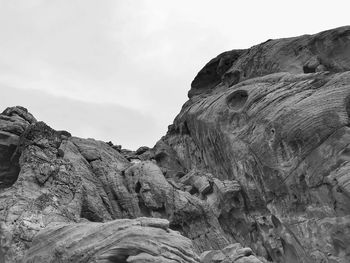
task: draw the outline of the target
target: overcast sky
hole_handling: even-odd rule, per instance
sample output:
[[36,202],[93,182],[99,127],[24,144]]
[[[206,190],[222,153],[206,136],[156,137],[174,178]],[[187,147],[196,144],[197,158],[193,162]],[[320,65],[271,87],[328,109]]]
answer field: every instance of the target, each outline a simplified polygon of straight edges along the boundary
[[79,137],[89,137],[121,144],[126,148],[134,149],[142,145],[152,146],[164,134],[185,101],[192,80],[200,69],[212,58],[224,51],[239,48],[246,48],[269,39],[316,33],[320,31],[350,24],[348,0],[318,1],[311,0],[295,1],[268,0],[264,1],[204,0],[110,0],[0,0],[0,112],[9,106],[20,105],[27,107],[36,117],[56,129],[64,129]]

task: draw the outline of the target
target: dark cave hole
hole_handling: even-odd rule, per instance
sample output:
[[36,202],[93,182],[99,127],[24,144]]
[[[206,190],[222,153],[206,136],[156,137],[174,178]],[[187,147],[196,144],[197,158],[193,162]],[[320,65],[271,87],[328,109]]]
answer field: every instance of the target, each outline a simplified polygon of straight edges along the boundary
[[275,135],[275,129],[273,128],[271,128],[271,134],[272,136]]
[[181,179],[184,175],[185,177],[185,173],[180,171],[178,172],[177,172],[175,176],[177,177],[175,178]]
[[1,163],[0,166],[0,189],[2,189],[10,187],[17,181],[20,170],[18,163],[12,164]]
[[161,207],[156,208],[152,208],[152,211],[161,213],[165,213],[166,211],[165,204],[163,203]]
[[315,73],[316,72],[316,68],[307,66],[306,64],[304,67],[303,65],[303,72],[306,74],[311,73]]
[[139,181],[138,181],[135,186],[135,191],[136,193],[140,193],[141,187],[141,185]]
[[169,228],[175,231],[181,232],[182,228],[183,227],[179,224],[174,223],[170,223]]
[[108,263],[128,263],[127,258],[128,260],[129,256],[125,256],[121,257],[112,256],[108,258]]
[[159,152],[161,153],[157,153],[154,158],[158,163],[165,159],[168,155],[164,152]]
[[198,189],[196,187],[192,187],[190,191],[188,192],[192,195],[194,195],[199,193]]
[[82,218],[84,218],[92,222],[103,222],[103,218],[100,216],[94,211],[88,210],[90,209],[84,206],[83,205],[80,216]]
[[[17,148],[14,144],[8,147],[2,147],[0,144],[0,189],[2,189],[10,187],[17,181],[20,170],[19,161],[20,154],[17,152]],[[6,140],[6,136],[1,136],[2,135],[0,132],[0,139],[4,138],[5,137]]]
[[227,104],[229,107],[230,108],[234,110],[240,110],[245,104],[248,98],[248,92],[245,90],[239,90],[230,94],[227,98]]
[[238,196],[236,196],[234,197],[234,201],[236,204],[240,204],[240,200]]
[[268,260],[266,261],[273,262],[273,260],[270,254],[268,254],[266,259]]
[[107,259],[108,261],[106,262],[111,263],[127,263],[130,255],[136,254],[136,252],[134,251],[130,251],[129,249],[125,248],[116,248],[111,250],[107,252],[109,252],[109,255]]

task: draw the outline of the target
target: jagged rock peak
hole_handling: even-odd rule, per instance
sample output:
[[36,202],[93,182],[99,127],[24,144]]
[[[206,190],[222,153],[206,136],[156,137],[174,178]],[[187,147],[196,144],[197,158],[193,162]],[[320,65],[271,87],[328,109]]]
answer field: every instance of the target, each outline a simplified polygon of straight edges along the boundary
[[19,106],[15,106],[13,107],[9,107],[5,109],[2,113],[3,116],[7,116],[9,117],[18,115],[17,116],[19,117],[30,123],[30,124],[36,122],[36,120],[32,114],[28,112],[28,111],[25,107]]
[[336,72],[348,71],[350,68],[350,26],[345,26],[329,30],[313,35],[305,35],[297,37],[270,40],[245,50],[234,50],[225,52],[219,55],[206,64],[199,72],[191,84],[191,89],[188,94],[189,98],[212,91],[214,89],[223,86],[229,87],[242,81],[252,78],[279,72],[289,72],[294,74],[301,73],[309,73],[325,71]]

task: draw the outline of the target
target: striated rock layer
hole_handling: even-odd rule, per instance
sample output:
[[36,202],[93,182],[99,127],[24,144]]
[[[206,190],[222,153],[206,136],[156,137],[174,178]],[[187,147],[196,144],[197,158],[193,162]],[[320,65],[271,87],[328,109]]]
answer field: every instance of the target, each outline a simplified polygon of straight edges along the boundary
[[211,60],[198,74],[194,80],[187,101],[164,137],[159,140],[154,148],[141,147],[136,151],[124,150],[121,146],[94,140],[77,138],[65,131],[57,131],[38,121],[23,107],[7,108],[0,116],[0,262],[232,262],[243,263],[280,262],[293,263],[350,262],[350,120],[350,27],[343,27],[313,35],[286,39],[271,40],[246,50],[228,51]]
[[[193,82],[189,100],[185,104],[167,133],[155,147],[159,157],[158,164],[168,170],[169,176],[173,176],[174,164],[181,164],[184,173],[193,169],[211,173],[213,177],[222,181],[235,179],[240,187],[235,199],[228,201],[231,207],[217,214],[222,236],[229,242],[238,242],[251,247],[256,254],[274,262],[350,262],[350,191],[349,160],[350,130],[349,126],[350,100],[350,27],[344,27],[309,36],[268,41],[245,51],[232,51],[224,53],[211,61],[202,69]],[[226,79],[233,71],[238,77],[231,82]],[[201,245],[202,241],[194,237],[194,244]],[[230,65],[222,69],[228,60]]]
[[168,229],[168,221],[163,219],[143,218],[139,218],[134,220],[126,219],[115,220],[104,223],[91,223],[65,224],[52,227],[47,227],[36,236],[31,247],[26,255],[25,262],[29,263],[42,262],[97,262],[101,263],[106,262],[131,262],[135,263],[148,262],[163,262],[167,263],[180,262],[189,262],[194,263],[199,262],[197,255],[193,253],[191,241],[176,232]]

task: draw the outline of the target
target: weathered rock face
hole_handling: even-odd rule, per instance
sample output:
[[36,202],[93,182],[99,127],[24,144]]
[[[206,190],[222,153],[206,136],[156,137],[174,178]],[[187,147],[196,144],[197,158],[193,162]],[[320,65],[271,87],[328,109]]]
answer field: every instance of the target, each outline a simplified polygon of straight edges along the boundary
[[19,142],[19,137],[25,130],[30,124],[36,122],[35,118],[23,107],[14,107],[8,108],[0,115],[0,193],[3,189],[12,185],[16,181],[19,172],[18,157],[15,153],[15,151]]
[[[17,163],[9,165],[18,167],[17,173],[13,175],[12,183],[0,191],[0,262],[88,262],[140,262],[198,262],[197,253],[208,247],[219,248],[230,243],[221,234],[220,226],[209,203],[205,201],[202,195],[210,193],[211,188],[205,176],[198,176],[193,172],[193,179],[200,178],[183,184],[171,179],[167,180],[155,161],[147,160],[146,156],[154,156],[147,147],[134,153],[125,151],[125,155],[133,160],[139,158],[138,162],[129,162],[120,151],[109,144],[97,140],[72,137],[68,132],[54,130],[42,122],[38,122],[34,120],[26,122],[14,145],[10,156],[17,156]],[[186,231],[193,236],[204,226],[211,241],[203,235],[194,247],[190,240],[167,228],[170,223],[172,229]],[[185,189],[192,184],[199,189],[201,196],[192,195]],[[167,219],[171,222],[157,219],[137,219],[144,216]],[[22,124],[22,119],[15,119],[14,126]],[[211,207],[219,206],[221,201],[214,197],[215,204]],[[110,236],[107,242],[100,244],[106,236]],[[127,221],[115,220],[124,218],[136,219]],[[86,229],[91,230],[91,235],[87,236]],[[12,108],[14,112],[23,108]],[[0,120],[6,118],[0,114]]]
[[25,262],[29,263],[50,262],[97,262],[101,263],[126,262],[140,263],[145,262],[157,262],[161,263],[186,262],[196,263],[200,260],[194,252],[190,240],[182,236],[177,232],[173,231],[168,228],[168,221],[163,219],[145,218],[132,219],[134,220],[126,219],[116,220],[105,223],[93,223],[61,224],[54,226],[47,227],[37,235],[25,258]]
[[136,151],[124,150],[121,146],[94,140],[77,138],[65,131],[55,131],[44,123],[38,121],[23,107],[7,108],[0,116],[0,262],[235,262],[239,263],[260,262],[313,263],[350,262],[350,127],[350,27],[343,27],[314,35],[287,39],[271,40],[246,50],[235,50],[223,53],[208,63],[198,74],[189,93],[190,100],[186,102],[165,136],[153,148],[141,147]]
[[261,44],[252,47],[246,50],[234,50],[222,53],[211,61],[201,70],[193,81],[189,93],[190,98],[196,95],[209,92],[216,88],[223,85],[227,87],[235,84],[240,81],[279,72],[289,72],[294,74],[303,73],[311,73],[327,71],[332,72],[341,72],[350,70],[350,45],[349,41],[350,27],[343,27],[332,30],[325,31],[315,35],[307,35],[285,39],[269,40]]
[[[215,77],[222,76],[208,85],[207,76],[203,76],[203,72],[210,71],[221,55],[207,64],[194,80],[190,94],[191,99],[185,104],[166,135],[155,147],[155,151],[161,151],[166,161],[157,163],[164,169],[172,170],[171,163],[180,163],[184,172],[196,169],[211,173],[213,177],[222,180],[236,180],[240,188],[237,202],[217,218],[227,240],[233,239],[253,249],[256,254],[274,262],[350,262],[350,191],[349,160],[348,155],[350,139],[349,119],[350,77],[350,27],[344,27],[311,36],[269,41],[245,51],[225,53],[224,60],[232,53],[233,59],[230,68]],[[241,77],[232,82],[228,81],[225,76],[238,71]]]

